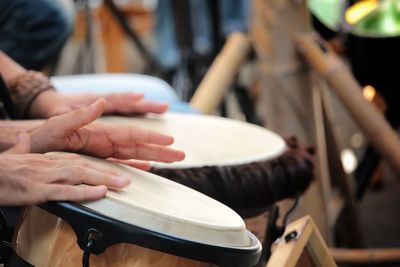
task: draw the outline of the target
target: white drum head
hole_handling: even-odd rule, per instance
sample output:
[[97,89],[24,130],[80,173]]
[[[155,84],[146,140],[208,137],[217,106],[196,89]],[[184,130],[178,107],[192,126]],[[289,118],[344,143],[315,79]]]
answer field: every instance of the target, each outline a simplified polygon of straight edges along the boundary
[[208,166],[216,165],[220,166],[246,164],[247,163],[273,159],[281,155],[286,150],[286,143],[280,136],[262,127],[240,121],[213,116],[177,113],[167,113],[162,115],[148,115],[144,117],[137,117],[131,118],[110,116],[100,119],[105,122],[128,125],[155,130],[174,137],[175,142],[171,147],[185,151],[186,157],[184,161],[170,164],[154,163],[154,167],[171,168],[186,168]]
[[250,240],[247,234],[244,222],[240,216],[228,207],[217,201],[190,188],[153,174],[126,166],[111,163],[98,159],[82,156],[92,161],[96,161],[111,168],[115,168],[131,177],[132,181],[129,186],[120,191],[109,191],[104,199],[80,204],[106,216],[134,225],[161,233],[200,243],[225,247],[246,247],[250,245]]

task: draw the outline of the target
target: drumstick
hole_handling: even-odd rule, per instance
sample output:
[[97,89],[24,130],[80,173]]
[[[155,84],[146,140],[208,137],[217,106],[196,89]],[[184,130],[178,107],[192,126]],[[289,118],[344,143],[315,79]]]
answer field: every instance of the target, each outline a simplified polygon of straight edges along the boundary
[[250,51],[250,43],[248,38],[242,33],[232,33],[229,37],[225,45],[222,50],[216,58],[194,94],[190,101],[190,105],[205,114],[213,113],[221,101],[233,80],[240,66],[246,58]]
[[400,141],[398,135],[392,128],[381,113],[370,103],[365,100],[362,95],[362,89],[343,62],[326,46],[318,40],[314,34],[306,34],[298,37],[299,50],[305,57],[314,69],[327,80],[328,83],[349,111],[365,135],[388,162],[396,172],[400,174]]

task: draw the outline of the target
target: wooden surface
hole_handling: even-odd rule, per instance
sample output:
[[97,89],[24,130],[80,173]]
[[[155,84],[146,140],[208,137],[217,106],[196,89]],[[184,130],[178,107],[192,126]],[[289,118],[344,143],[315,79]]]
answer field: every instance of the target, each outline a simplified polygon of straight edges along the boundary
[[388,264],[400,264],[400,248],[392,248],[370,249],[351,249],[331,248],[330,252],[333,257],[338,264],[355,265],[364,265],[377,264],[381,265]]
[[[106,71],[113,73],[127,72],[133,64],[136,68],[144,63],[137,64],[137,62],[131,63],[127,57],[128,47],[135,45],[128,43],[130,42],[123,31],[121,27],[108,9],[103,4],[93,12],[94,18],[94,22],[100,25],[102,41],[102,46],[104,49],[104,54],[106,66]],[[119,5],[120,10],[127,19],[130,25],[141,38],[145,39],[144,37],[149,35],[152,30],[154,22],[153,14],[148,10],[135,4],[127,4],[123,5]],[[128,53],[131,57],[131,61],[138,60],[137,58],[132,56],[132,53]]]
[[[331,112],[326,108],[330,96],[324,95],[325,83],[322,78],[313,73],[312,69],[300,54],[297,39],[300,34],[307,34],[311,30],[307,8],[306,1],[274,0],[270,1],[254,0],[251,36],[257,55],[261,74],[260,79],[263,90],[259,108],[265,117],[265,126],[283,136],[296,135],[302,145],[313,145],[316,149],[315,162],[315,181],[303,196],[299,207],[294,213],[292,219],[299,218],[305,215],[311,215],[325,240],[329,244],[333,244],[335,237],[335,229],[339,217],[344,214],[347,216],[342,225],[344,225],[343,231],[348,238],[348,245],[359,246],[361,241],[357,232],[353,230],[358,228],[355,209],[347,176],[343,169],[340,157],[341,147],[335,135],[335,125],[332,125]],[[288,206],[284,201],[282,207],[287,210]]]
[[288,225],[283,236],[284,237],[290,233],[297,232],[297,237],[287,242],[284,238],[280,239],[275,248],[266,266],[267,267],[295,267],[304,251],[305,249],[310,256],[314,267],[335,267],[336,265],[329,253],[329,251],[322,238],[311,217],[306,216]]
[[[321,141],[324,137],[324,130],[322,125],[322,119],[315,107],[321,108],[320,99],[318,99],[318,91],[313,87],[310,73],[298,55],[295,41],[298,33],[310,31],[306,1],[277,0],[266,1],[262,0],[253,0],[253,13],[250,30],[250,37],[257,56],[260,75],[259,75],[262,91],[259,101],[259,111],[264,118],[266,127],[283,136],[295,135],[302,145],[317,145],[318,137]],[[329,199],[329,174],[326,168],[327,160],[325,156],[326,149],[323,142],[317,147],[317,158],[315,175],[316,179],[302,198],[301,204],[294,215],[293,219],[299,218],[308,214],[312,216],[325,239],[329,244],[331,233],[326,213],[327,207],[326,199]],[[283,211],[291,205],[283,202]]]
[[215,112],[233,81],[241,64],[245,61],[250,51],[250,43],[246,35],[242,33],[232,33],[228,38],[228,39],[221,51],[215,59],[196,91],[189,104],[204,114],[210,114]]
[[98,17],[100,21],[102,38],[103,38],[104,48],[104,53],[106,65],[107,72],[115,72],[115,73],[127,71],[127,63],[125,60],[125,49],[124,45],[125,41],[124,33],[116,21],[111,13],[102,5],[99,9],[99,15]]
[[222,166],[244,164],[261,161],[265,161],[276,158],[282,154],[286,149],[286,144],[283,138],[263,127],[235,120],[213,116],[190,114],[167,113],[160,116],[153,116],[129,118],[119,117],[106,117],[101,119],[105,122],[139,127],[158,131],[173,136],[175,141],[172,147],[185,151],[187,157],[181,162],[177,162],[170,164],[154,163],[154,166],[165,168],[184,168],[210,166]]
[[[31,207],[25,213],[25,218],[19,231],[15,241],[17,253],[27,261],[37,267],[62,267],[81,266],[82,256],[82,250],[78,247],[75,234],[68,224],[56,217],[37,207]],[[102,254],[98,255],[91,255],[90,260],[90,266],[97,267],[106,267],[110,266],[117,267],[179,267],[183,266],[194,267],[211,267],[211,264],[191,260],[129,244],[118,244],[110,247]]]

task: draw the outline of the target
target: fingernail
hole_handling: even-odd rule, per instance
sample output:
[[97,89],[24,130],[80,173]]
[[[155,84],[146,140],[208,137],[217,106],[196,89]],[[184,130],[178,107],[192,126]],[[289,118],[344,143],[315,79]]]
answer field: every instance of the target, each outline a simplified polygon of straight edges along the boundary
[[131,178],[129,176],[123,175],[121,176],[119,176],[115,177],[115,184],[118,186],[122,186],[120,187],[128,185],[131,181]]
[[99,100],[100,99],[98,99],[89,106],[92,108],[93,108],[98,104]]
[[95,189],[97,194],[98,193],[99,195],[103,195],[106,194],[107,190],[107,187],[103,186],[97,186]]

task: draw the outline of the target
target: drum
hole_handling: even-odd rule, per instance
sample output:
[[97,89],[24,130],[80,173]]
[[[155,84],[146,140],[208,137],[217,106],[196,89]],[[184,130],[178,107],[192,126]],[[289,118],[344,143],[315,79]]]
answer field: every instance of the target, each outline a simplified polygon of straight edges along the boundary
[[[109,191],[104,199],[92,202],[82,203],[58,202],[45,204],[39,207],[31,207],[26,210],[14,241],[16,253],[31,265],[38,266],[80,266],[82,262],[87,263],[90,256],[90,266],[112,266],[169,267],[194,266],[198,267],[209,266],[253,266],[257,261],[261,252],[260,242],[247,230],[243,221],[239,215],[221,203],[190,188],[150,173],[125,166],[104,162],[109,168],[116,168],[132,177],[132,183],[126,188],[120,191]],[[91,160],[100,160],[87,157]]]
[[175,139],[173,147],[185,151],[186,157],[184,161],[170,164],[154,163],[151,172],[188,186],[209,196],[231,207],[243,217],[252,216],[264,212],[269,205],[281,199],[295,197],[307,189],[313,177],[313,163],[311,154],[299,146],[294,138],[286,140],[265,128],[248,123],[220,117],[192,114],[167,113],[162,115],[148,115],[144,117],[127,118],[123,117],[106,117],[101,120],[109,123],[129,125],[155,130],[163,133],[172,135]]

